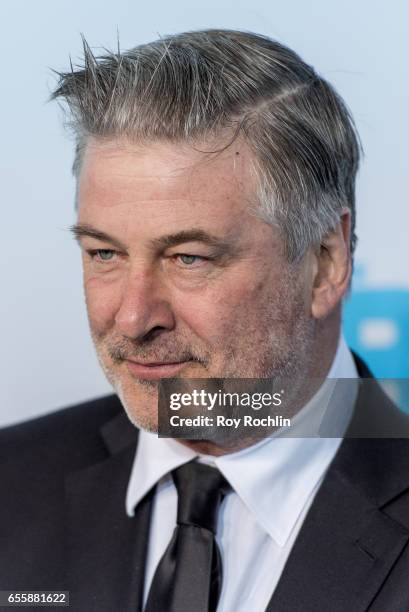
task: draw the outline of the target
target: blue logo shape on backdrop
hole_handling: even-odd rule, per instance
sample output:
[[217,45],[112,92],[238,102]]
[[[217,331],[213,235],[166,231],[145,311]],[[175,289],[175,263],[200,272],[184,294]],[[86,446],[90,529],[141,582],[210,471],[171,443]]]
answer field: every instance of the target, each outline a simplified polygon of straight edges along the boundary
[[[363,282],[362,268],[358,267],[354,276],[352,294],[345,303],[343,327],[348,345],[354,350],[366,361],[376,378],[387,378],[392,379],[409,378],[409,289],[366,288]],[[409,397],[402,391],[404,385],[400,388],[397,380],[394,389],[388,388],[388,392],[396,401],[401,408],[409,412]]]

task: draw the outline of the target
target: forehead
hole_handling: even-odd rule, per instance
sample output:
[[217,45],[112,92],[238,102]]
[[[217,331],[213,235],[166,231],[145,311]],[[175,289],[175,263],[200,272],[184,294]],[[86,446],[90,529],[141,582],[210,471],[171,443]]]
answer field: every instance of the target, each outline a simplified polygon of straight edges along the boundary
[[221,152],[209,153],[223,147],[223,143],[206,143],[196,146],[178,143],[150,143],[138,145],[122,140],[103,142],[91,138],[86,147],[79,179],[78,192],[79,213],[96,207],[100,211],[114,207],[146,203],[158,207],[166,203],[176,206],[189,203],[193,208],[204,205],[214,208],[215,204],[219,211],[244,208],[255,204],[253,158],[247,146],[243,143],[238,141]]

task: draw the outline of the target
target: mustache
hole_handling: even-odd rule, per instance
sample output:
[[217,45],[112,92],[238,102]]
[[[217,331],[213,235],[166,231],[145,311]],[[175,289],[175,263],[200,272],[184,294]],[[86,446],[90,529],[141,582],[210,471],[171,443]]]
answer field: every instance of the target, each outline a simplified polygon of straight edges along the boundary
[[175,362],[192,361],[200,363],[205,363],[206,361],[203,356],[196,354],[196,352],[181,346],[174,342],[171,347],[161,346],[154,347],[150,346],[148,347],[136,346],[122,340],[108,345],[107,351],[113,362],[117,364],[125,360],[129,360],[149,362]]

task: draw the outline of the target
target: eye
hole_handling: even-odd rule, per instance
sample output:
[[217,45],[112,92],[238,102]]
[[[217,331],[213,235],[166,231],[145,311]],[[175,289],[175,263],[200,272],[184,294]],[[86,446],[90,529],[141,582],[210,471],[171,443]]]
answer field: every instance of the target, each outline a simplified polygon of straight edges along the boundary
[[96,249],[92,250],[89,250],[88,253],[91,257],[93,259],[97,261],[104,262],[108,262],[112,261],[115,255],[115,251],[110,249]]
[[176,254],[174,259],[178,259],[184,266],[189,267],[193,267],[196,265],[194,264],[199,264],[209,259],[201,256],[186,254]]

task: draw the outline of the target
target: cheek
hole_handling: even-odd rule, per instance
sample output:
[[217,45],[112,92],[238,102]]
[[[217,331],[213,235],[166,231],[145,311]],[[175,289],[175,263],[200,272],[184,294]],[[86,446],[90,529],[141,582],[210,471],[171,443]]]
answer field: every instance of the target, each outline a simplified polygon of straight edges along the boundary
[[116,284],[109,283],[96,279],[84,277],[84,290],[88,316],[91,328],[95,332],[102,333],[111,328],[114,323],[115,316],[120,306],[121,294],[121,288]]
[[253,327],[253,322],[260,324],[260,313],[269,302],[265,283],[261,282],[255,283],[250,280],[245,284],[242,278],[240,283],[234,282],[221,284],[197,295],[193,295],[188,299],[181,299],[175,308],[178,318],[190,329],[205,342],[222,351],[237,341],[237,333],[242,333],[249,326]]

